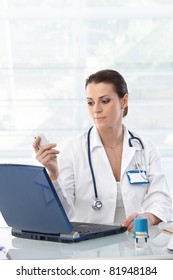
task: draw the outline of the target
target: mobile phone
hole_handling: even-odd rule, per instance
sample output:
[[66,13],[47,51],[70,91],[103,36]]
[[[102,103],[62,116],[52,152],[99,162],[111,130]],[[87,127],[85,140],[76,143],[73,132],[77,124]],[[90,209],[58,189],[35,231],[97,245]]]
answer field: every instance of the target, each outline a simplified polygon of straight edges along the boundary
[[40,144],[40,148],[41,147],[49,142],[43,133],[41,133],[37,135],[41,138],[39,146]]

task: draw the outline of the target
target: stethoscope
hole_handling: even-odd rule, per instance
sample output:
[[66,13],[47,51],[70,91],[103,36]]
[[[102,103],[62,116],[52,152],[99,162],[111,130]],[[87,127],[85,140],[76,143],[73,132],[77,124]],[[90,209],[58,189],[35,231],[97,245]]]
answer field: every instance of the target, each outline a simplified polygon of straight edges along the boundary
[[[96,183],[95,176],[92,164],[91,158],[90,141],[90,137],[91,131],[93,127],[93,125],[89,130],[87,135],[88,151],[88,158],[90,170],[92,178],[93,185],[94,189],[95,198],[93,202],[92,207],[95,210],[99,210],[101,209],[103,205],[101,201],[102,200],[99,200],[97,189]],[[138,141],[143,151],[144,150],[144,146],[140,138],[139,138],[135,136],[128,130],[128,132],[130,135],[129,141],[129,146],[132,147],[133,147],[133,143],[131,142],[135,141],[133,140]]]
[[128,143],[129,141],[129,146],[132,147],[133,147],[132,141],[136,140],[137,141],[138,141],[142,149],[144,150],[144,146],[140,138],[137,137],[132,134],[133,133],[128,130],[128,134],[129,133],[131,137],[130,136]]

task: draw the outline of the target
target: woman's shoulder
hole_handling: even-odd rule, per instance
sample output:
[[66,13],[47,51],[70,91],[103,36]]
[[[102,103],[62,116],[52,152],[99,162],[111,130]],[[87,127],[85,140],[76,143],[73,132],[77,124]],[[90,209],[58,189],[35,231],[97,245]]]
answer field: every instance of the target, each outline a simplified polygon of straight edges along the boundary
[[135,138],[139,139],[140,140],[142,141],[140,142],[151,143],[152,143],[152,141],[149,136],[142,132],[138,131],[130,130],[127,128],[126,129],[127,133],[129,134],[128,137],[132,139]]
[[134,137],[135,139],[136,137],[137,141],[141,142],[142,147],[143,145],[144,150],[150,152],[150,151],[158,153],[158,151],[156,147],[156,145],[153,140],[149,137],[150,136],[142,132],[138,131],[129,130],[127,129],[129,135],[128,137],[132,139],[132,142]]

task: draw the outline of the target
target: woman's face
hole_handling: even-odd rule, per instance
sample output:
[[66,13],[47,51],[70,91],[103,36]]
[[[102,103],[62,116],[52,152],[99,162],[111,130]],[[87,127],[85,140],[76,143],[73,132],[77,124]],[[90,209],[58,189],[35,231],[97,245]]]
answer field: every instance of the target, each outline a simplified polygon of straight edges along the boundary
[[93,120],[93,121],[97,128],[109,128],[114,126],[115,127],[122,124],[123,112],[123,107],[124,109],[127,105],[128,99],[128,94],[126,94],[123,98],[119,98],[118,94],[116,93],[112,84],[104,83],[102,82],[97,84],[93,82],[94,83],[89,83],[86,89],[86,98],[88,106],[89,113]]

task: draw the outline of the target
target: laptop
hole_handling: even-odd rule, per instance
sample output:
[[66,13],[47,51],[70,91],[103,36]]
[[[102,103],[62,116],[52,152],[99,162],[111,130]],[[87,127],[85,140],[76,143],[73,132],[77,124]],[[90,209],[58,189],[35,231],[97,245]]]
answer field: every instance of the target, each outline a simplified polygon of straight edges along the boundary
[[0,210],[8,226],[12,228],[12,235],[16,237],[38,240],[54,241],[59,242],[76,242],[115,234],[119,234],[125,232],[127,228],[117,225],[109,225],[88,223],[76,222],[70,222],[45,168],[41,166],[18,164],[0,164]]

